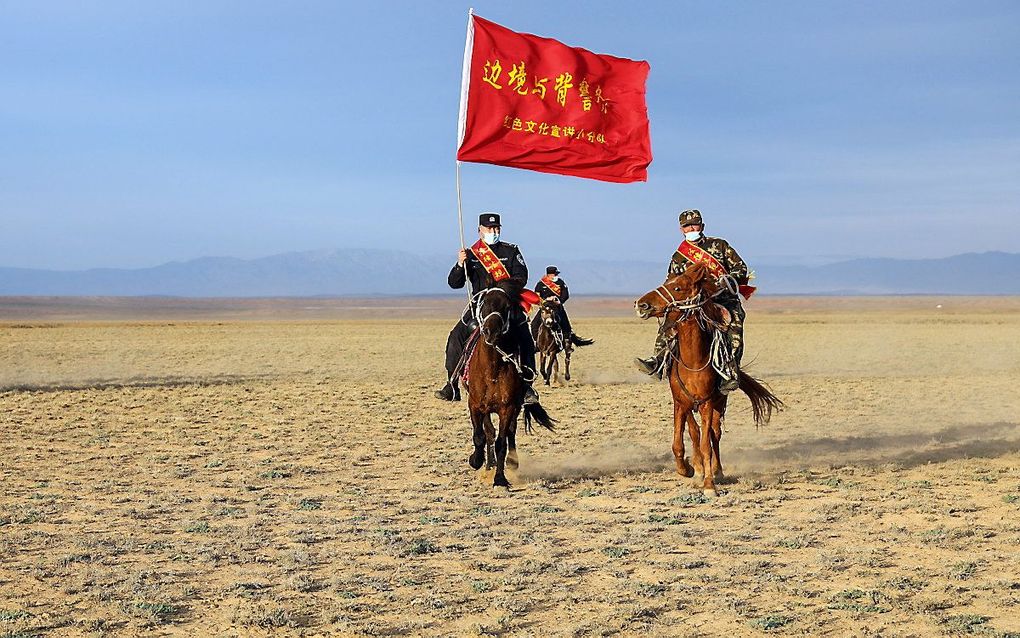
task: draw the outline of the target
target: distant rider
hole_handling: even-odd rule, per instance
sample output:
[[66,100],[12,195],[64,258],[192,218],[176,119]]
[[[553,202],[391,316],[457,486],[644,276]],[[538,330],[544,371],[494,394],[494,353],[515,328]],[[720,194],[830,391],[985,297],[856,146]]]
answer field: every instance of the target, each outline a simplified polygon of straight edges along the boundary
[[[557,319],[563,331],[565,338],[569,338],[574,345],[587,345],[587,343],[578,343],[586,341],[574,334],[570,321],[565,309],[565,304],[570,295],[566,282],[560,277],[561,273],[555,265],[551,265],[546,268],[546,274],[538,283],[535,288],[535,292],[544,300],[554,298],[558,300],[557,311]],[[537,313],[532,322],[532,334],[536,339],[541,322],[541,313]]]
[[[499,213],[487,212],[480,215],[478,229],[479,243],[490,248],[509,275],[509,279],[524,289],[528,279],[528,270],[518,245],[500,241],[501,222]],[[437,398],[448,401],[459,401],[460,397],[456,369],[464,352],[469,337],[476,327],[474,316],[474,299],[449,334],[446,349],[446,359],[447,383],[434,393]],[[471,281],[471,291],[475,293],[495,285],[496,280],[473,249],[459,250],[457,264],[453,266],[448,276],[448,283],[451,288],[457,289],[465,287],[466,279]],[[516,333],[519,345],[522,366],[535,371],[535,344],[528,329],[527,314],[515,303],[510,319],[512,328]],[[526,380],[525,404],[536,404],[539,400],[536,392]],[[483,252],[480,246],[478,252]]]

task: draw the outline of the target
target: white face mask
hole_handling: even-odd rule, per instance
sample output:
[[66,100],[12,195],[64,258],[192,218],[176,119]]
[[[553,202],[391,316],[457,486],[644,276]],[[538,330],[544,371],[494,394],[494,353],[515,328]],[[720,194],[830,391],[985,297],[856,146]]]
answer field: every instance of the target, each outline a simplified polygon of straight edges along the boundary
[[500,238],[500,234],[497,232],[493,233],[485,232],[482,237],[483,241],[488,245],[492,245],[498,242]]
[[558,282],[560,279],[558,275],[552,275],[551,278],[554,281]]
[[685,239],[688,241],[693,242],[699,240],[702,236],[701,231],[693,231],[684,233]]

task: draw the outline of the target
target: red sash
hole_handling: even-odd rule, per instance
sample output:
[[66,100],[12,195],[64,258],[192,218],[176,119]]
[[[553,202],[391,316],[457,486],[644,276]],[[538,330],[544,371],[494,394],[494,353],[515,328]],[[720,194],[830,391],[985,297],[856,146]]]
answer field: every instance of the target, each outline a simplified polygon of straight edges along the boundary
[[[684,240],[679,246],[677,251],[691,262],[695,264],[701,263],[707,267],[711,274],[718,278],[727,275],[728,273],[719,261],[707,251]],[[738,284],[738,291],[745,299],[749,299],[752,294],[756,291],[756,287],[743,284]]]
[[558,298],[560,295],[562,290],[561,286],[551,279],[550,275],[546,275],[539,280],[546,285],[552,293],[553,292]]
[[[489,246],[480,239],[470,249],[480,261],[482,265],[495,282],[499,282],[510,278],[509,272]],[[520,295],[520,303],[525,312],[530,312],[532,306],[540,301],[540,297],[532,291],[527,289],[523,289]]]
[[509,272],[489,246],[480,239],[470,249],[480,261],[482,265],[495,282],[498,282],[510,278]]

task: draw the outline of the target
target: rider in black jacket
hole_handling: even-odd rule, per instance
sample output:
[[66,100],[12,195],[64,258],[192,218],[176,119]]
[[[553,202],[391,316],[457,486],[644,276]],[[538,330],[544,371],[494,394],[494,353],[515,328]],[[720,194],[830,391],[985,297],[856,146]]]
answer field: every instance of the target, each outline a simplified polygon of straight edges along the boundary
[[[501,225],[499,214],[490,212],[479,215],[479,238],[487,244],[509,273],[511,281],[524,288],[528,279],[528,269],[518,245],[499,240]],[[455,369],[464,351],[468,338],[475,328],[473,300],[449,334],[446,350],[447,383],[434,394],[442,400],[455,401],[460,399],[458,380],[454,378]],[[456,289],[463,288],[466,282],[470,279],[472,292],[477,292],[493,286],[495,281],[472,251],[462,249],[458,255],[458,262],[452,268],[448,276],[449,287]],[[518,305],[510,318],[511,324],[516,331],[520,348],[522,366],[535,371],[535,343],[528,329],[527,316]],[[524,404],[538,403],[538,395],[528,383]]]

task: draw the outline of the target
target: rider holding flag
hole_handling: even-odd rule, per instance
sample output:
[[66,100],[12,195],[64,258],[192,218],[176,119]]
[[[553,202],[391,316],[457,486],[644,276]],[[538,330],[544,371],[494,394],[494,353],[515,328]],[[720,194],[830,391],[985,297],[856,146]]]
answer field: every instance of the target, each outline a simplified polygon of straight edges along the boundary
[[[449,287],[456,289],[463,288],[468,279],[471,283],[471,289],[474,294],[493,286],[497,282],[509,279],[523,288],[527,285],[528,269],[518,245],[500,241],[501,220],[499,213],[485,212],[480,215],[478,228],[479,240],[469,249],[459,251],[457,264],[453,266],[448,276]],[[474,309],[475,300],[473,299],[449,334],[446,349],[446,359],[447,383],[434,394],[439,399],[450,401],[461,400],[456,373],[469,337],[475,328]],[[521,365],[531,371],[535,371],[535,345],[528,327],[527,314],[516,305],[511,318],[511,325],[516,334],[520,348]],[[539,400],[538,395],[527,380],[524,404],[536,404]]]
[[[725,334],[732,357],[729,370],[721,372],[720,390],[725,393],[739,388],[737,373],[743,352],[743,322],[746,315],[741,303],[741,296],[748,299],[756,289],[748,285],[749,273],[747,265],[725,239],[703,235],[704,225],[700,211],[691,208],[679,214],[679,226],[685,238],[671,259],[667,273],[667,279],[680,275],[695,263],[703,263],[723,287],[723,292],[714,299],[730,312],[731,322]],[[653,356],[647,359],[635,359],[640,369],[649,374],[654,374],[661,368],[668,344],[660,326],[660,331],[656,339]]]

